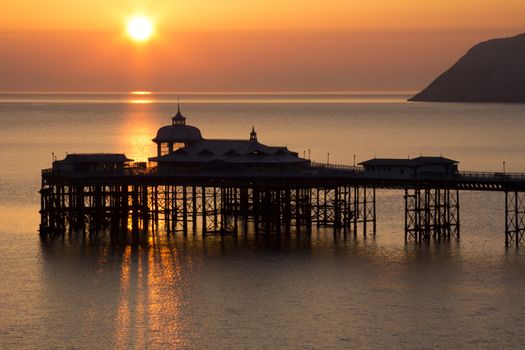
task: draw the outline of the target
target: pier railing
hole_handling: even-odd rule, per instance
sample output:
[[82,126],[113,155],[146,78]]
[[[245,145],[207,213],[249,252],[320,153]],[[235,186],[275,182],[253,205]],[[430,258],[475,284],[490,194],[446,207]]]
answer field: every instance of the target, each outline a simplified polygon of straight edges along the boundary
[[[388,179],[395,180],[395,178],[384,175],[380,176],[371,173],[367,174],[363,167],[321,163],[312,162],[309,168],[289,170],[245,170],[240,172],[232,170],[202,170],[191,171],[191,175],[203,177],[247,177],[251,176],[256,177],[316,177],[321,176],[346,177],[350,177],[370,179]],[[84,172],[78,171],[70,171],[50,168],[46,169],[42,169],[42,176],[59,175],[77,178],[87,178],[111,176],[129,176],[138,175],[161,176],[188,176],[188,170],[178,170],[158,172],[158,168],[147,168],[140,166],[134,166],[121,169],[88,171]],[[444,180],[473,181],[518,182],[525,182],[525,173],[482,172],[474,171],[461,171],[451,175],[435,173],[421,173],[411,179],[414,180]],[[404,177],[400,179],[410,180]]]
[[294,178],[301,177],[309,177],[330,176],[337,177],[360,176],[364,176],[364,168],[351,166],[333,164],[317,163],[312,163],[310,167],[289,169],[245,169],[241,171],[235,170],[201,170],[173,169],[169,170],[165,169],[159,172],[157,167],[147,168],[140,166],[132,166],[119,169],[80,171],[57,169],[42,169],[42,176],[48,176],[52,175],[61,176],[65,176],[75,178],[97,178],[109,176],[130,176],[137,175],[160,176],[182,176],[217,177],[226,177],[230,178],[243,177],[290,177]]
[[488,172],[466,171],[461,171],[457,173],[457,177],[468,180],[468,179],[477,180],[483,179],[488,180],[521,181],[525,181],[525,173],[514,173],[492,172]]
[[338,170],[342,170],[357,173],[364,173],[364,167],[358,166],[353,166],[337,164],[331,164],[315,162],[311,162],[310,167],[313,168],[321,169]]
[[75,178],[92,177],[118,176],[137,175],[144,174],[148,173],[147,169],[139,168],[129,168],[115,169],[99,170],[79,171],[56,169],[49,168],[47,169],[42,169],[42,176],[51,175],[62,175]]

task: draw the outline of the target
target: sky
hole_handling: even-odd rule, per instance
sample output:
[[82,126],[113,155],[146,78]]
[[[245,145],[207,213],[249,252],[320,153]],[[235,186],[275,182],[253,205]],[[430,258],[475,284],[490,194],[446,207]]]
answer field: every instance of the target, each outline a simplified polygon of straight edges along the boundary
[[[127,91],[140,90],[186,92],[301,91],[364,91],[419,90],[456,61],[475,43],[495,37],[511,36],[525,31],[525,0],[369,0],[301,0],[238,1],[234,0],[151,1],[101,0],[82,1],[48,0],[18,0],[2,2],[0,16],[0,91]],[[134,42],[126,33],[126,21],[134,14],[143,14],[154,22],[155,34],[146,42]]]

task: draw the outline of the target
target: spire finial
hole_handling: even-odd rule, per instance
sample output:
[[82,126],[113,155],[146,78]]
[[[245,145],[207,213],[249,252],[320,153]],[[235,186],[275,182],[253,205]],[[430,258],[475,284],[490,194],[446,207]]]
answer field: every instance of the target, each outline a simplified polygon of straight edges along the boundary
[[252,129],[250,133],[250,140],[253,141],[257,141],[257,135],[255,131],[254,126],[252,126]]
[[177,113],[172,119],[172,124],[175,125],[185,125],[185,119],[186,119],[182,114],[180,110],[180,98],[177,98]]

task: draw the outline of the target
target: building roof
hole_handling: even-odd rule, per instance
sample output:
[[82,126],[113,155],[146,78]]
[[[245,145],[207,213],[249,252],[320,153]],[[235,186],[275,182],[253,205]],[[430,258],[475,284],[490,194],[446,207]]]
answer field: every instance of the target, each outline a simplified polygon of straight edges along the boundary
[[172,119],[172,125],[164,126],[159,129],[156,136],[153,140],[156,143],[168,142],[171,143],[191,143],[199,141],[203,139],[200,130],[194,126],[186,125],[186,118],[182,114],[180,110],[180,106],[178,103],[177,111],[176,115]]
[[74,163],[121,163],[128,162],[133,160],[126,157],[125,154],[109,153],[85,153],[83,154],[68,154],[65,159],[59,162]]
[[420,156],[413,159],[413,161],[415,161],[426,164],[458,164],[459,162],[455,160],[450,159],[440,156]]
[[376,158],[359,163],[359,165],[368,166],[391,166],[412,167],[416,167],[421,166],[427,164],[438,164],[449,165],[460,163],[457,161],[442,157],[435,157],[421,156],[416,158],[410,159],[398,159],[380,158]]
[[359,165],[368,166],[415,166],[416,164],[410,159],[395,159],[379,158],[376,158],[369,160],[358,163]]
[[203,139],[201,133],[199,129],[195,127],[187,125],[182,125],[178,124],[176,125],[170,125],[162,127],[158,130],[157,134],[153,141],[157,143],[163,142],[184,143],[190,143],[199,141]]
[[150,158],[151,161],[164,162],[210,162],[217,161],[231,163],[293,163],[308,162],[308,160],[298,157],[298,153],[289,151],[286,147],[273,147],[262,144],[255,140],[222,140],[201,140],[178,150],[173,153],[159,157]]
[[310,161],[298,157],[298,153],[289,151],[286,147],[274,147],[265,145],[258,142],[256,132],[253,126],[248,140],[239,140],[221,139],[209,140],[203,139],[199,129],[192,126],[186,125],[186,119],[182,115],[179,107],[176,114],[172,119],[172,125],[166,126],[160,128],[155,139],[152,140],[157,143],[167,142],[178,143],[185,143],[184,147],[176,149],[174,152],[161,156],[149,158],[150,161],[155,161],[161,163],[207,163],[212,162],[235,163],[256,163],[263,164],[267,163],[276,164],[280,164],[305,163]]

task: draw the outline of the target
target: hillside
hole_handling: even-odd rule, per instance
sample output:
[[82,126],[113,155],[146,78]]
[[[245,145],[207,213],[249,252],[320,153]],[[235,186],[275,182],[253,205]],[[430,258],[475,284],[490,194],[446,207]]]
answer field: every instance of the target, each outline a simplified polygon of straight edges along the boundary
[[525,102],[525,33],[514,37],[490,40],[476,45],[467,52],[458,62],[432,82],[429,86],[409,100],[414,101],[445,102]]

